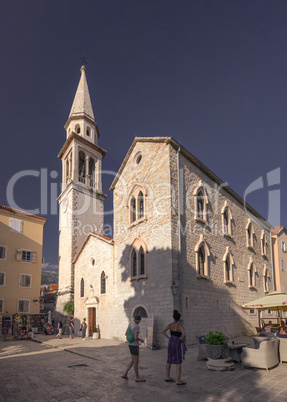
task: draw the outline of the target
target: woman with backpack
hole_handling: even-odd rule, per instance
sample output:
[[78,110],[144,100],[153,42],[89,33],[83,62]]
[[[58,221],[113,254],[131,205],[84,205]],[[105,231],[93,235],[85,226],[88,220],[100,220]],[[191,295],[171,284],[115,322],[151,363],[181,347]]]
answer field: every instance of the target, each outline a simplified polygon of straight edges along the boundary
[[138,370],[139,360],[139,342],[144,342],[139,336],[140,330],[139,325],[141,321],[141,316],[137,314],[134,318],[134,323],[129,325],[126,331],[125,335],[129,344],[129,347],[132,358],[125,372],[122,376],[122,378],[127,380],[128,378],[128,372],[131,368],[133,365],[136,377],[136,382],[145,382],[146,380],[140,377],[139,374]]

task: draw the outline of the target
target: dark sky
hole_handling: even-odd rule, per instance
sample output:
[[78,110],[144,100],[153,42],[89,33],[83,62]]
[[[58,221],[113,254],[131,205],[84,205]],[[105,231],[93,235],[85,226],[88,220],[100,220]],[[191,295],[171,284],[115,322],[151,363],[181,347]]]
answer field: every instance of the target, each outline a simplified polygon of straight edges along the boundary
[[[25,176],[15,183],[13,197],[20,209],[40,209],[40,171],[43,183],[47,171],[48,179],[47,214],[43,200],[41,213],[47,220],[44,232],[44,255],[47,269],[54,269],[58,261],[58,215],[50,212],[55,208],[54,186],[60,194],[61,163],[57,156],[66,138],[64,129],[80,77],[81,58],[83,51],[87,58],[87,78],[95,116],[101,134],[99,145],[108,151],[102,168],[117,172],[135,136],[172,136],[198,158],[243,198],[247,187],[257,180],[257,190],[248,195],[247,201],[266,218],[270,217],[269,199],[280,191],[281,209],[273,202],[273,225],[287,225],[287,214],[285,206],[287,201],[286,171],[287,163],[286,134],[287,112],[287,4],[286,0],[195,0],[48,0],[10,0],[1,3],[0,24],[1,51],[2,61],[0,67],[1,92],[0,101],[2,139],[0,165],[1,176],[0,203],[8,206],[6,191],[8,184],[15,174],[31,169],[36,176]],[[108,193],[107,208],[111,208],[112,194],[108,189],[112,181],[112,176],[104,176],[104,191]],[[268,173],[280,168],[273,175],[276,179],[267,181]],[[50,172],[58,172],[58,178],[50,178]]]

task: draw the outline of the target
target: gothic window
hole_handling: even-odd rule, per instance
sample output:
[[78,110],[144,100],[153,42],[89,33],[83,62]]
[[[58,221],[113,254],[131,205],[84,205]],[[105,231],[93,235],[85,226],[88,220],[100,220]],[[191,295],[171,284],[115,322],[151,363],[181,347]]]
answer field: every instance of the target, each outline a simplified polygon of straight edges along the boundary
[[132,280],[136,279],[140,279],[147,278],[146,263],[146,257],[147,249],[145,243],[141,240],[136,238],[131,248],[130,255],[130,266],[131,278]]
[[140,247],[139,255],[140,257],[140,275],[144,275],[145,273],[145,256],[144,251],[142,247]]
[[137,251],[133,250],[132,261],[132,277],[136,277],[137,275],[137,257],[136,252]]
[[208,205],[208,196],[201,180],[197,188],[193,191],[194,201],[194,219],[202,223],[206,223],[208,219],[208,213],[207,209]]
[[198,254],[198,271],[199,275],[204,275],[205,269],[204,270],[205,260],[205,255],[203,246],[202,246],[199,251]]
[[270,278],[269,273],[266,266],[265,266],[264,270],[263,279],[263,285],[264,291],[265,293],[269,292],[269,284]]
[[197,277],[199,278],[203,278],[208,279],[209,277],[209,261],[210,253],[209,248],[203,236],[200,236],[200,237],[199,241],[195,247],[195,251],[196,269]]
[[225,265],[226,275],[226,280],[228,281],[232,280],[229,278],[231,278],[230,273],[230,261],[228,256],[226,259]]
[[131,222],[135,222],[136,220],[136,201],[135,197],[132,197],[131,202]]
[[81,183],[85,183],[86,169],[85,153],[82,151],[80,151],[79,154],[79,180]]
[[255,288],[256,286],[256,269],[255,265],[251,260],[248,267],[248,282],[249,288]]
[[197,194],[197,216],[199,219],[203,219],[204,209],[203,192],[201,191],[200,190]]
[[90,137],[90,127],[87,127],[86,131],[86,135]]
[[84,280],[85,279],[81,278],[80,293],[80,297],[84,297]]
[[101,294],[105,294],[106,292],[106,278],[105,273],[106,272],[102,271],[101,276]]
[[246,237],[247,247],[251,249],[254,249],[254,231],[252,222],[249,219],[246,228]]
[[95,183],[95,162],[93,158],[90,158],[89,161],[89,169],[90,185],[92,187],[94,187]]
[[266,237],[264,231],[262,231],[261,236],[261,253],[263,257],[266,257],[267,255],[267,244]]
[[146,213],[145,208],[145,190],[141,187],[139,186],[135,186],[129,198],[128,205],[130,209],[130,223],[136,222],[137,221],[145,217]]
[[144,215],[144,197],[142,192],[140,191],[138,196],[139,204],[139,216],[141,219]]
[[66,162],[66,183],[70,182],[69,181],[69,161],[67,157]]
[[221,211],[222,215],[222,227],[223,235],[229,237],[231,237],[232,233],[232,216],[231,211],[228,205],[227,206],[227,201],[225,201],[224,205]]
[[229,250],[229,247],[226,247],[226,251],[223,257],[224,276],[224,282],[225,284],[229,284],[234,282],[234,277],[233,268],[234,262],[231,254]]

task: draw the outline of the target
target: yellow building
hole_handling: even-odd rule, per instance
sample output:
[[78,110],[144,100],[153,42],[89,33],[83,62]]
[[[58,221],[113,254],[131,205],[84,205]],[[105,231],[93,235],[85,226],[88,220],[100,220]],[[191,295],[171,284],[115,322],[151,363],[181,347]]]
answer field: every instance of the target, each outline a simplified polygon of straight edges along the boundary
[[5,206],[0,205],[0,316],[5,316],[17,313],[36,314],[40,312],[40,305],[39,301],[41,280],[42,250],[43,242],[43,228],[47,219]]
[[275,290],[277,291],[286,292],[287,278],[287,229],[283,226],[279,226],[272,229],[271,233],[272,239],[272,245],[274,268]]

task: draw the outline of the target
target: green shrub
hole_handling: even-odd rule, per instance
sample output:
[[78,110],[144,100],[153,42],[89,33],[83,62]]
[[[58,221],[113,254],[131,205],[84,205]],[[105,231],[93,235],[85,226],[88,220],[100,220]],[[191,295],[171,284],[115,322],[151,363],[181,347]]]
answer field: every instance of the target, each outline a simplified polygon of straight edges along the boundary
[[222,332],[216,331],[214,332],[210,331],[206,336],[205,340],[208,344],[215,345],[222,345],[226,344],[226,340],[227,338]]
[[69,314],[73,314],[74,310],[74,303],[75,302],[71,301],[67,303],[66,303],[64,307],[64,311],[68,313]]

